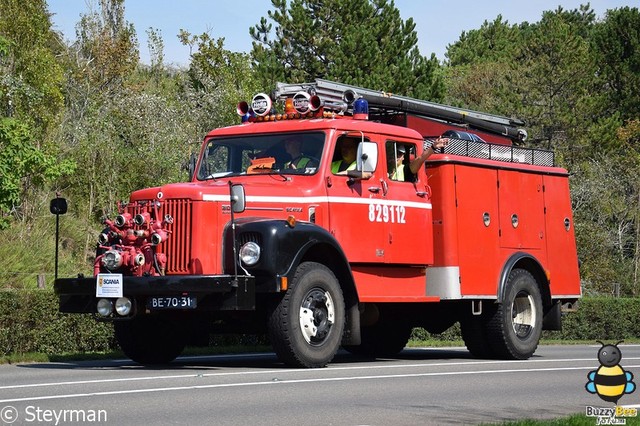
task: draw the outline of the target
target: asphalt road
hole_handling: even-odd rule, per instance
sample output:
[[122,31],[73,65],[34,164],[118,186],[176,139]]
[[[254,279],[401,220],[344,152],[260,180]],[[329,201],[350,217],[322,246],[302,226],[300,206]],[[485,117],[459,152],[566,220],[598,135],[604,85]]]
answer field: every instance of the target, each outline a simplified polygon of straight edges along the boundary
[[[529,418],[554,418],[576,413],[585,413],[586,406],[609,407],[613,405],[586,391],[587,374],[601,366],[596,356],[600,345],[589,346],[541,346],[533,357],[526,361],[502,361],[473,359],[464,348],[428,349],[405,349],[398,358],[367,361],[342,352],[327,368],[310,370],[285,368],[272,354],[180,358],[169,367],[153,369],[140,366],[127,360],[9,365],[0,365],[0,424],[61,425],[75,424],[150,425],[179,424],[248,425],[389,425],[472,424]],[[640,345],[620,345],[622,357],[620,365],[640,379]],[[640,390],[622,396],[619,403],[625,406],[640,406]]]

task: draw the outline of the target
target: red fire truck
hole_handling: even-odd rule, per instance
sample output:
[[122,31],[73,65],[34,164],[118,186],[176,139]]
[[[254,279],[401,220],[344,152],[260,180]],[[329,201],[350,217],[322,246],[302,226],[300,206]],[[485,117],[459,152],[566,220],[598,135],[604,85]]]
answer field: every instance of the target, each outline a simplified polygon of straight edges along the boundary
[[[567,170],[555,166],[553,152],[519,147],[526,136],[518,120],[470,111],[323,80],[305,84],[279,84],[271,95],[261,94],[237,106],[243,124],[213,130],[205,137],[199,157],[192,159],[191,181],[135,191],[100,235],[93,277],[57,278],[55,284],[62,313],[94,313],[102,320],[113,322],[116,337],[125,354],[141,364],[167,363],[179,355],[187,344],[207,342],[211,333],[267,333],[279,359],[290,366],[326,367],[341,346],[353,353],[369,356],[392,356],[404,348],[414,326],[438,334],[459,321],[466,346],[474,356],[525,360],[536,351],[542,329],[560,329],[562,309],[572,306],[581,293]],[[411,165],[442,134],[449,142],[415,170]]]

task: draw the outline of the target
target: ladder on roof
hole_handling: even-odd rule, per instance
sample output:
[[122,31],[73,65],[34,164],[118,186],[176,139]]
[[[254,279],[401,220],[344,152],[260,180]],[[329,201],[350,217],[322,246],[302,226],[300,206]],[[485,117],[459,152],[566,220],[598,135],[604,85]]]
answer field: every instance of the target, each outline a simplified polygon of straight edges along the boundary
[[435,119],[451,123],[467,125],[482,130],[508,137],[515,142],[522,142],[526,137],[526,131],[517,127],[525,124],[522,120],[494,115],[440,104],[436,103],[393,94],[382,91],[376,91],[372,90],[322,79],[318,79],[311,83],[291,84],[277,83],[273,98],[281,100],[302,91],[318,95],[322,100],[336,103],[343,102],[350,103],[360,97],[367,99],[371,116],[389,114],[408,113]]

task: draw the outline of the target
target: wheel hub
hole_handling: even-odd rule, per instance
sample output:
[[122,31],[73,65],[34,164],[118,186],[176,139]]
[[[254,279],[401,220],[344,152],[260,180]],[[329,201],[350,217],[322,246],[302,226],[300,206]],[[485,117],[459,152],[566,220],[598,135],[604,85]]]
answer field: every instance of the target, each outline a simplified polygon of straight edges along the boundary
[[524,339],[529,336],[533,329],[536,322],[536,312],[534,308],[534,302],[532,296],[526,293],[520,293],[515,299],[512,305],[512,325],[517,338]]
[[328,335],[334,322],[335,310],[331,295],[327,292],[318,288],[314,288],[308,292],[304,299],[300,308],[299,318],[299,322],[303,337],[309,343],[313,345],[318,345],[322,343]]

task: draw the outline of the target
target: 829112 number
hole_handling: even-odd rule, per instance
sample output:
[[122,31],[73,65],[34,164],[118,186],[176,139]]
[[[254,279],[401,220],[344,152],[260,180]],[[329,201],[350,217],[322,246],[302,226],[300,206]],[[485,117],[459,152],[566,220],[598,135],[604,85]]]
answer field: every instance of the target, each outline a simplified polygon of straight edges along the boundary
[[368,217],[370,222],[391,223],[398,223],[402,224],[406,223],[405,214],[406,214],[406,210],[404,206],[396,205],[391,205],[369,204],[369,213]]

